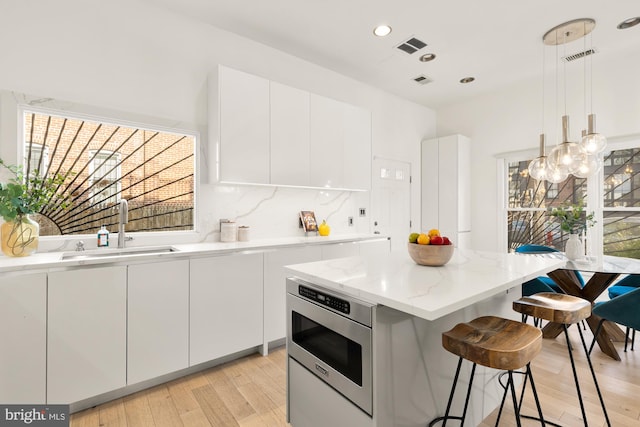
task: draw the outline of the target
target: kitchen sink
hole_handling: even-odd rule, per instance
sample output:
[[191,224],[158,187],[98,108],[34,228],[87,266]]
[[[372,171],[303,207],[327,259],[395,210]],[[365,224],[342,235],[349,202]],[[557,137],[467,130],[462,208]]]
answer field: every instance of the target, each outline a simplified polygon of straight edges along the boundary
[[171,246],[161,246],[157,247],[137,247],[113,249],[103,249],[82,251],[68,252],[64,253],[61,260],[98,259],[112,257],[140,255],[148,255],[170,253],[175,252],[179,252],[179,250]]

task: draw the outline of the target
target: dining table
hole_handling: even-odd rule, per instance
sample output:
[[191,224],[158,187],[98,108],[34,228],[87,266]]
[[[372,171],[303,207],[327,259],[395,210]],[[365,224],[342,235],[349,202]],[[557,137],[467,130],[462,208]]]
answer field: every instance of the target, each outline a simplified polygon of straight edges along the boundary
[[[601,255],[599,256],[589,256],[575,260],[567,260],[564,266],[547,273],[565,293],[585,299],[593,303],[621,275],[634,274],[640,274],[640,259],[636,259],[609,255]],[[625,335],[621,328],[613,322],[605,321],[596,339],[598,345],[602,352],[616,360],[622,360],[613,343],[615,341],[624,341]],[[543,338],[556,338],[563,330],[562,324],[550,322],[543,329]],[[595,334],[601,318],[593,314],[585,320],[591,330]],[[577,276],[576,271],[584,272],[586,276],[590,276],[583,286]],[[562,251],[548,254],[538,254],[544,257],[567,257]]]

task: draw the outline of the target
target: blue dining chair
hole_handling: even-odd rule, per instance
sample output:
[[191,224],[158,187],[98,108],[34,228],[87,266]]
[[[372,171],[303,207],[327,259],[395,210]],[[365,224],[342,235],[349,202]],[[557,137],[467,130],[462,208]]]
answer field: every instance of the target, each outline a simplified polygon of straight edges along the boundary
[[[640,275],[633,275],[633,274],[625,277],[612,286],[608,287],[608,294],[610,299],[615,298],[630,292],[640,287]],[[625,339],[625,343],[624,350],[626,353],[628,345],[630,328],[626,326]],[[635,341],[635,335],[636,329],[631,329],[631,349],[633,352]]]
[[610,300],[596,303],[591,313],[602,318],[598,325],[594,334],[594,339],[589,350],[590,353],[595,344],[598,335],[602,327],[603,322],[606,320],[614,322],[627,328],[627,336],[630,329],[636,330],[640,328],[640,312],[638,308],[640,305],[640,287]]

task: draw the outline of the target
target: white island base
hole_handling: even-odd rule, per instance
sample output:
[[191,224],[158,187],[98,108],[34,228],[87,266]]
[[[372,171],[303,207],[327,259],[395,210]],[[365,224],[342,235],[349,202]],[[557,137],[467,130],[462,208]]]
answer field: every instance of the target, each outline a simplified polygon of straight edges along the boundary
[[[454,312],[436,320],[430,321],[383,306],[374,307],[375,325],[373,329],[373,418],[364,412],[291,358],[288,358],[288,376],[289,416],[291,425],[295,427],[392,427],[424,427],[433,419],[444,414],[457,364],[458,358],[442,348],[442,332],[449,330],[456,324],[484,315],[495,315],[517,319],[516,315],[511,309],[512,301],[520,297],[520,288],[518,287]],[[503,390],[497,380],[500,371],[477,366],[465,425],[478,425],[499,405]],[[462,367],[452,409],[452,415],[461,415],[472,363],[465,361]]]
[[[366,413],[290,357],[288,364],[288,419],[293,427],[425,427],[433,419],[444,414],[459,358],[442,348],[442,334],[460,323],[486,315],[498,316],[518,320],[520,315],[512,310],[512,302],[521,296],[521,283],[562,266],[564,261],[517,255],[457,250],[447,266],[433,268],[418,266],[405,254],[393,253],[384,257],[354,257],[285,267],[291,275],[339,295],[346,295],[373,303],[372,342],[372,416]],[[497,379],[501,371],[477,366],[465,425],[479,425],[500,403],[503,390]],[[472,364],[465,360],[460,374],[451,415],[461,416]]]

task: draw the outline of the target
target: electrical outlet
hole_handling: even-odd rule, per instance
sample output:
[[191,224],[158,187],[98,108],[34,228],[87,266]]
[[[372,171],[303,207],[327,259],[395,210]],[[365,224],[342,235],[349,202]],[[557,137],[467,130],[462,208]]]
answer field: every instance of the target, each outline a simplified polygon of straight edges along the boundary
[[359,211],[359,216],[363,217],[366,216],[366,208],[360,208]]
[[349,216],[351,217],[348,217],[348,226],[353,226],[353,217]]

